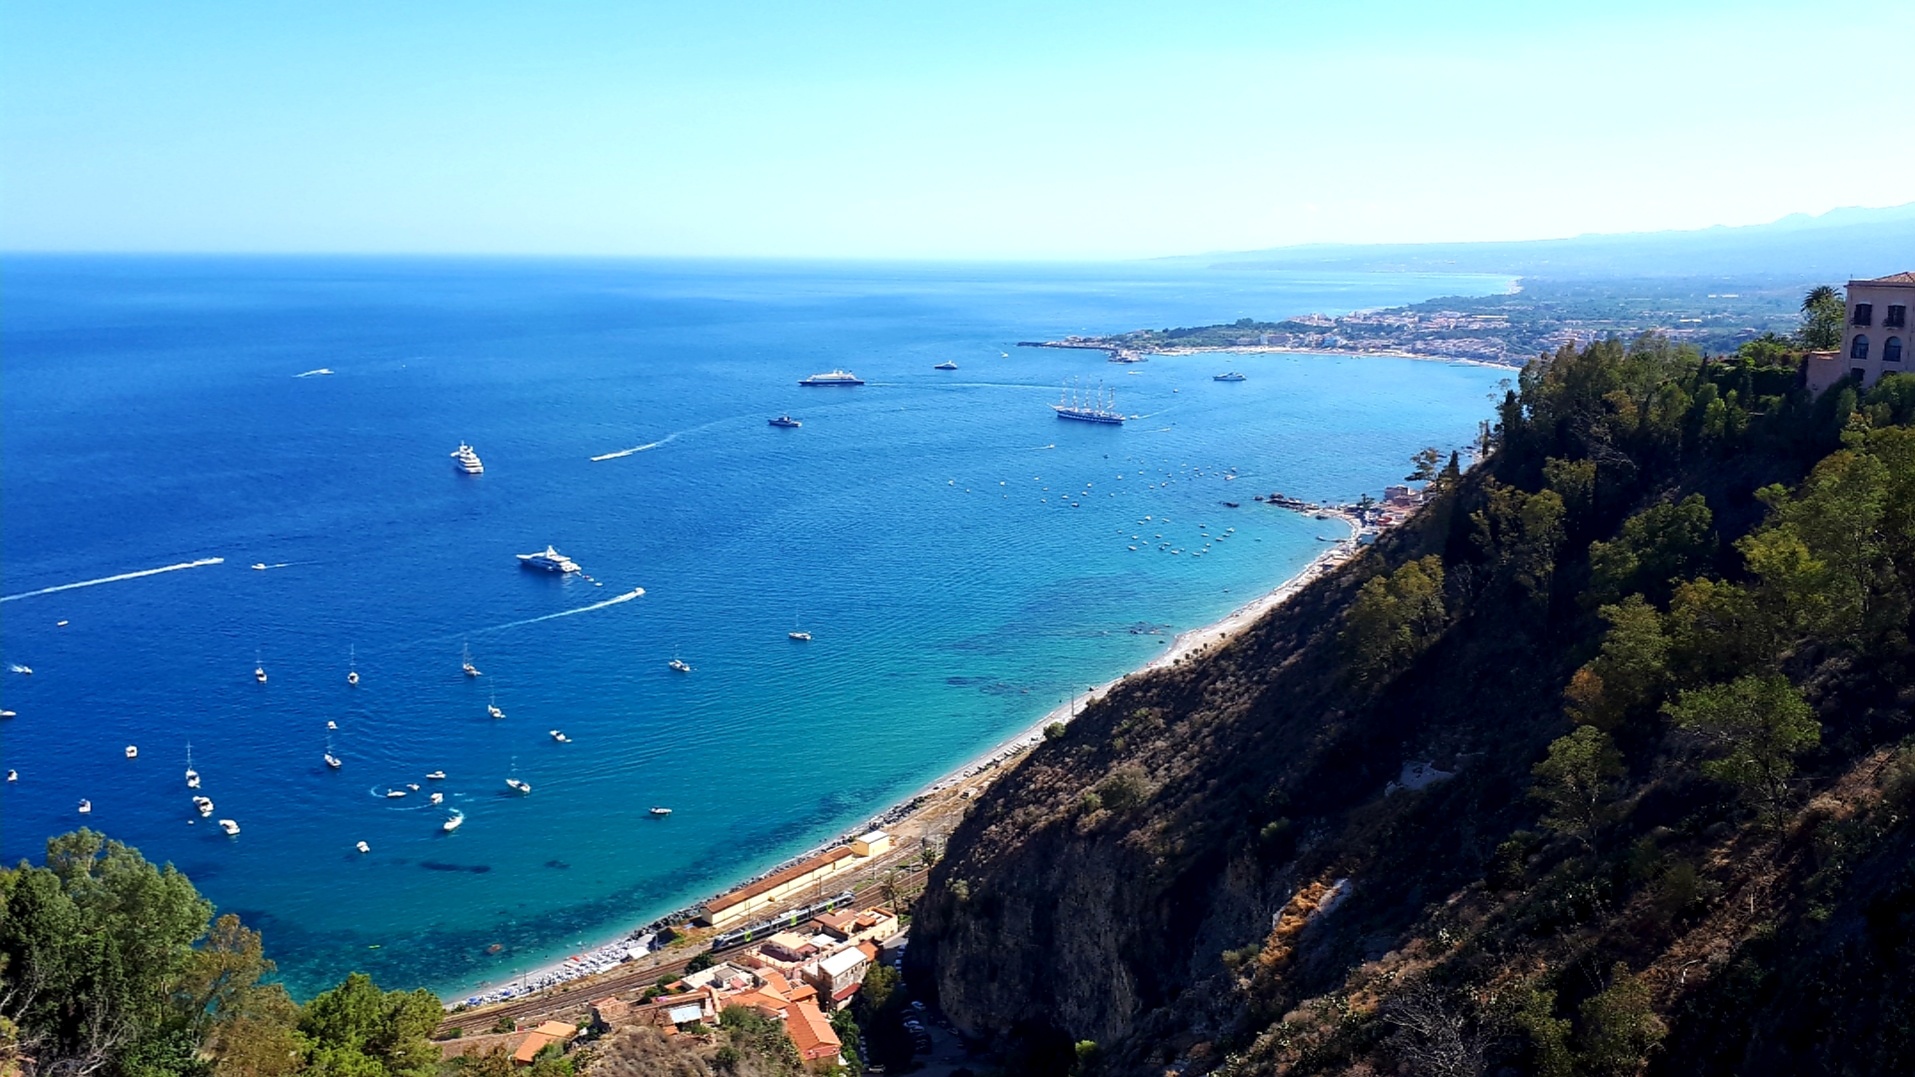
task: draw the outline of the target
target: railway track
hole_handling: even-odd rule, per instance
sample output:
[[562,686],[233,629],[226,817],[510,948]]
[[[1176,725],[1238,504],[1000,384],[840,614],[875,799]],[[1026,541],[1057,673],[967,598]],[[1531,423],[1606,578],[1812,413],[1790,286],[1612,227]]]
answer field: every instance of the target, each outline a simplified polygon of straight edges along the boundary
[[[628,968],[624,967],[550,988],[534,996],[447,1015],[433,1036],[438,1040],[457,1028],[462,1036],[486,1032],[507,1016],[522,1025],[530,1018],[544,1019],[588,1014],[590,1000],[631,991],[641,991],[666,976],[680,974],[700,950],[653,964],[641,959]],[[852,898],[854,906],[863,909],[885,904],[880,887],[868,886]],[[929,869],[921,869],[897,876],[898,887],[907,891],[923,886]],[[754,942],[741,942],[721,950],[710,951],[719,958],[749,948]]]

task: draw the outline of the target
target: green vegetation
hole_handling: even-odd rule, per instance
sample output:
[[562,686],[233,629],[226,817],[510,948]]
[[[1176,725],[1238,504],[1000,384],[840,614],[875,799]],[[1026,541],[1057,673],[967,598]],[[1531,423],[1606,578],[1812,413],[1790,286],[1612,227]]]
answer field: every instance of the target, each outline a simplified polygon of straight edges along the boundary
[[[983,798],[958,829],[918,908],[910,960],[935,971],[943,1008],[972,1032],[999,1037],[1006,1060],[1057,1056],[1081,1040],[1098,1041],[1097,1073],[1224,1073],[1858,1074],[1897,1073],[1915,1046],[1915,531],[1915,376],[1893,375],[1865,391],[1848,381],[1814,397],[1799,387],[1798,350],[1831,307],[1809,303],[1801,340],[1760,336],[1717,361],[1658,336],[1559,348],[1528,366],[1500,405],[1490,457],[1465,476],[1436,475],[1431,503],[1340,572],[1197,662],[1122,683]],[[1381,795],[1407,761],[1434,761],[1440,781],[1408,794]],[[1148,792],[1092,827],[1085,806],[1110,807],[1113,774]],[[1096,978],[1049,975],[1059,948]],[[1332,912],[1312,916],[1337,880],[1349,880]],[[1111,889],[1087,906],[1083,878]]]
[[229,914],[212,921],[212,907],[175,868],[150,864],[135,850],[83,829],[48,841],[45,864],[0,870],[0,1063],[30,1063],[30,1072],[71,1077],[271,1077],[432,1077],[439,1055],[427,1038],[443,1016],[439,1002],[430,992],[381,992],[361,973],[299,1007],[269,978],[275,965],[263,957],[260,937]]

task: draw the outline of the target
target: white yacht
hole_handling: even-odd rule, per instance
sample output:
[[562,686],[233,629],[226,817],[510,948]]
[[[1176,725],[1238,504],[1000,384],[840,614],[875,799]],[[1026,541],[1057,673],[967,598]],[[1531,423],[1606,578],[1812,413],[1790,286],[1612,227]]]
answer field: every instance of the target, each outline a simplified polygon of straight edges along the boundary
[[370,853],[370,847],[368,843],[362,840],[358,842],[355,847],[359,853]]
[[562,574],[576,573],[581,571],[580,566],[567,556],[560,553],[549,544],[545,551],[528,554],[517,555],[522,567]]
[[800,381],[799,386],[860,386],[866,383],[850,372],[840,369],[835,369],[827,373],[814,374]]
[[659,817],[668,816],[672,814],[673,809],[666,807],[655,806],[649,809],[649,814]]
[[327,723],[327,729],[330,731],[334,731],[338,729],[335,721],[329,720]]
[[426,778],[430,780],[444,780],[446,776],[444,770],[436,770],[427,774]]
[[435,791],[430,796],[430,804],[437,805],[443,803],[444,797],[443,793]]
[[125,749],[125,757],[128,759],[136,759],[138,755],[138,750],[137,746],[129,745]]
[[403,798],[408,795],[407,791],[399,789],[389,789],[385,795],[385,797],[390,799]]
[[90,814],[92,810],[91,800],[83,799],[79,803],[77,809],[78,813],[83,814]]
[[214,810],[214,804],[212,800],[202,795],[193,797],[192,800],[201,817],[210,817]]
[[571,743],[570,738],[561,731],[557,729],[553,729],[548,731],[554,741],[560,743]]
[[496,706],[496,699],[494,695],[492,701],[488,705],[487,709],[490,717],[494,719],[503,719],[507,716],[502,710]]
[[7,773],[6,780],[8,782],[18,782],[18,777],[17,770],[9,769]]
[[531,786],[527,783],[515,777],[506,778],[506,784],[513,790],[521,794],[528,794],[531,790]]
[[788,638],[795,641],[801,641],[808,642],[812,640],[812,635],[807,631],[799,630],[795,630],[788,633]]
[[336,770],[342,768],[342,761],[333,755],[329,749],[323,757],[327,768]]
[[267,683],[268,677],[262,665],[257,665],[254,674],[255,680],[262,684]]
[[692,667],[680,659],[675,657],[668,663],[669,667],[675,671],[683,673],[688,673],[692,671]]
[[459,448],[449,455],[455,460],[455,467],[463,473],[473,475],[482,474],[484,470],[482,462],[473,447],[461,441]]
[[448,833],[455,831],[463,824],[465,818],[463,814],[455,810],[442,824],[442,831]]
[[240,827],[238,823],[231,819],[220,819],[217,824],[227,836],[237,836],[240,832]]

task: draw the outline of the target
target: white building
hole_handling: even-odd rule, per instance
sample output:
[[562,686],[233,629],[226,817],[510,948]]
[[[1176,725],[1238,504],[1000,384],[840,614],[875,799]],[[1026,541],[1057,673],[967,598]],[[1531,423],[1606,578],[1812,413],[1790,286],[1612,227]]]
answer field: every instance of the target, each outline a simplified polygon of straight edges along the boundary
[[1915,307],[1915,272],[1903,272],[1880,278],[1850,281],[1847,288],[1847,313],[1844,345],[1833,352],[1810,353],[1806,375],[1808,387],[1817,394],[1845,377],[1854,376],[1864,389],[1872,386],[1884,375],[1915,370],[1915,355],[1911,355],[1910,310]]

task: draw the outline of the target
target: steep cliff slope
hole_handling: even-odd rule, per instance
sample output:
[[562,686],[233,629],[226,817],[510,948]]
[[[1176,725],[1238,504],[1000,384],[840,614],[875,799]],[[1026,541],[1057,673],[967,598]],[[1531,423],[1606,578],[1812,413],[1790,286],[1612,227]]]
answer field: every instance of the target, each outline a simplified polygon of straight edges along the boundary
[[[1915,575],[1915,377],[1808,398],[1780,371],[1714,362],[1650,340],[1564,352],[1532,366],[1503,408],[1496,451],[1480,469],[1438,477],[1431,505],[1410,524],[1232,641],[1177,668],[1128,680],[999,782],[957,831],[917,911],[908,971],[968,1035],[995,1046],[1012,1072],[1551,1072],[1878,1072],[1915,1025],[1908,985],[1915,897],[1908,818],[1915,795],[1915,758],[1895,745],[1912,731],[1909,620]],[[1824,993],[1817,1011],[1790,1003],[1808,983]]]

